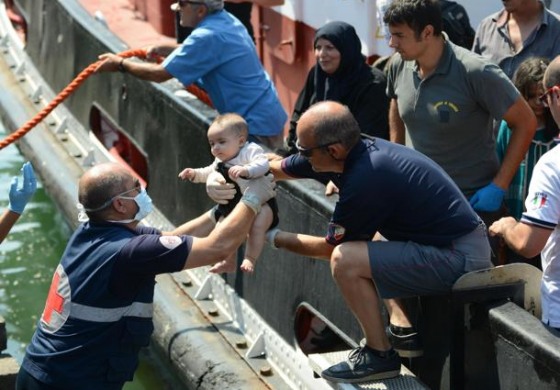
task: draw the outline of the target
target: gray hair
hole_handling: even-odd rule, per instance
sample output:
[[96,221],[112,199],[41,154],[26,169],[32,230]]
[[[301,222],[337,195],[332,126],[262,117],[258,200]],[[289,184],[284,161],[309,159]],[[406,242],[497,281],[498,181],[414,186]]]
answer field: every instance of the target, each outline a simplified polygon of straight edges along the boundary
[[115,172],[105,173],[100,177],[86,183],[80,182],[78,198],[79,202],[90,219],[95,220],[102,220],[106,210],[110,204],[110,201],[113,197],[126,190],[126,182],[129,177],[121,172],[117,171]]
[[220,11],[224,8],[224,0],[201,0],[201,3],[205,4],[208,10],[209,14]]

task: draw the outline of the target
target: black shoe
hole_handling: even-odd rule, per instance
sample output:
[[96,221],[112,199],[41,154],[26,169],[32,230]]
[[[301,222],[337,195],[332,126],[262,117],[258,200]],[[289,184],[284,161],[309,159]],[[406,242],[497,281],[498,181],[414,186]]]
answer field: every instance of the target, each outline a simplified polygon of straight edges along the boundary
[[418,333],[414,328],[402,328],[391,325],[386,328],[387,336],[393,347],[401,357],[412,358],[422,356],[423,352],[422,342]]
[[385,379],[396,377],[400,374],[401,364],[398,354],[393,350],[387,351],[383,357],[379,356],[368,347],[358,347],[349,353],[348,360],[332,366],[322,372],[321,376],[328,381],[340,383],[355,383]]

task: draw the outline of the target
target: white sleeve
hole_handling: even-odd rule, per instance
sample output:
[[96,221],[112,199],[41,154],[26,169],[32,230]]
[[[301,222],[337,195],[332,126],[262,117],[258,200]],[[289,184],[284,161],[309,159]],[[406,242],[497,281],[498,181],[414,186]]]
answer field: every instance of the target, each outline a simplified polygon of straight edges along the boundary
[[215,161],[210,165],[205,167],[199,168],[194,169],[195,173],[195,177],[191,180],[191,182],[198,183],[206,183],[206,181],[210,173],[214,171],[216,168],[217,162]]
[[249,173],[248,179],[249,178],[251,179],[264,176],[270,169],[268,159],[264,151],[260,146],[256,144],[251,142],[248,146],[246,150],[246,160],[248,163],[244,165],[248,169]]
[[527,211],[523,213],[521,220],[526,223],[548,229],[554,229],[560,221],[560,166],[558,163],[560,156],[560,150],[557,146],[549,152],[542,156],[535,166],[529,187],[528,195],[525,202],[525,206]]

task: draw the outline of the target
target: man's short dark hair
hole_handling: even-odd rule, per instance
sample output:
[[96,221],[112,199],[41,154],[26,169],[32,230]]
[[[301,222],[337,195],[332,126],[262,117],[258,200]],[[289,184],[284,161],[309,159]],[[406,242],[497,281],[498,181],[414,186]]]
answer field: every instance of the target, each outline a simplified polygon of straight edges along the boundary
[[434,35],[438,36],[441,35],[443,25],[440,7],[436,0],[393,0],[387,9],[382,20],[385,24],[392,25],[407,24],[415,33],[416,38],[419,38],[426,26],[432,25],[434,29]]

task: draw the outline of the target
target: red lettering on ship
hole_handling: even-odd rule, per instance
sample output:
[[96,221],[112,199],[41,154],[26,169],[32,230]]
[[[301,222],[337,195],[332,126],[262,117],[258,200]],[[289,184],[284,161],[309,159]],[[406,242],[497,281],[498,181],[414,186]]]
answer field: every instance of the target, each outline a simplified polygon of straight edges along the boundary
[[53,310],[60,314],[62,312],[64,301],[64,297],[58,294],[58,287],[60,279],[59,273],[55,272],[49,291],[49,292],[42,318],[45,323],[50,323],[51,318]]

